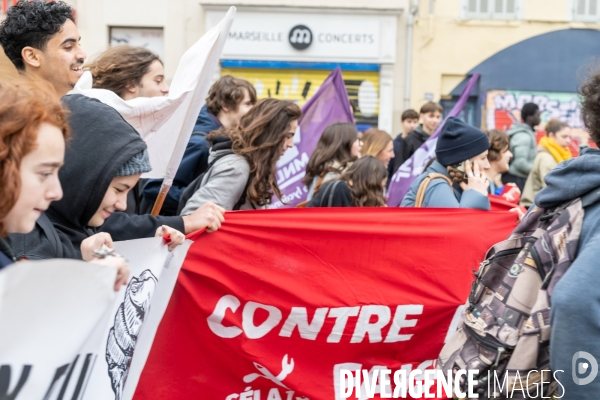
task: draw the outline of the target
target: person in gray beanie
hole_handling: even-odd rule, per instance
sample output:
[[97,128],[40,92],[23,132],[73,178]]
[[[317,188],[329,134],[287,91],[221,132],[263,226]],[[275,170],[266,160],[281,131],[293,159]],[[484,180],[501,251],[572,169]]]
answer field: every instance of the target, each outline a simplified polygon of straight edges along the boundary
[[172,241],[170,247],[183,243],[185,238],[182,232],[184,224],[180,217],[130,216],[122,212],[127,208],[127,193],[136,185],[142,174],[151,170],[147,146],[135,129],[122,118],[116,110],[93,99],[80,95],[63,96],[63,103],[70,111],[69,123],[73,134],[66,146],[64,166],[59,170],[59,177],[63,190],[63,198],[54,202],[39,218],[35,228],[31,233],[11,235],[16,256],[20,258],[35,259],[62,258],[87,259],[104,244],[111,246],[113,240],[126,240],[157,236],[170,233]]
[[487,156],[490,145],[486,134],[480,130],[469,125],[455,117],[450,117],[446,122],[438,139],[436,150],[437,159],[433,161],[423,174],[416,178],[402,202],[400,206],[409,207],[463,208],[472,208],[484,210],[490,210],[490,204],[487,195],[487,188],[489,184],[484,173],[490,166]]

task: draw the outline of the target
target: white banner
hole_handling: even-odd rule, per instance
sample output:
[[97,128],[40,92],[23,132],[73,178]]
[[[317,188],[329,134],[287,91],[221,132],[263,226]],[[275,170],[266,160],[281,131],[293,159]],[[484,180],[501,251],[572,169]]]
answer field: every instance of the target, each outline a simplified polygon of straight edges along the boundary
[[191,242],[187,242],[170,254],[160,237],[115,243],[115,250],[129,261],[131,276],[129,283],[116,294],[113,289],[116,271],[111,268],[73,260],[54,260],[23,262],[5,268],[0,275],[0,399],[22,400],[37,399],[51,400],[66,399],[82,400],[131,399],[158,325],[166,308],[184,258]]

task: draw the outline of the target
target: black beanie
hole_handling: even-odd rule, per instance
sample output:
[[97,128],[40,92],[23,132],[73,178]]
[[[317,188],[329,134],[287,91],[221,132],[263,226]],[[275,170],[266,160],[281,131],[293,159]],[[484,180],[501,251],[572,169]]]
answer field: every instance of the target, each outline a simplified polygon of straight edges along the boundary
[[488,138],[486,134],[480,130],[467,124],[458,118],[454,117],[449,117],[443,127],[437,142],[436,151],[437,161],[445,167],[460,163],[476,156],[488,150],[490,146]]

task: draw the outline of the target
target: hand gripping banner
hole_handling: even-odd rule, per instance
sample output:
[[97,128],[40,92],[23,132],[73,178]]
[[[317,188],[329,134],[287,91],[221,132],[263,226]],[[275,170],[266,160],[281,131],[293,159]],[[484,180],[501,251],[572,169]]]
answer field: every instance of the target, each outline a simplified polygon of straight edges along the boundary
[[[404,209],[305,209],[256,211],[228,213],[221,229],[215,233],[199,235],[188,252],[168,307],[160,324],[133,399],[288,400],[336,400],[340,398],[340,370],[413,369],[432,368],[459,308],[467,298],[475,269],[491,245],[505,238],[516,225],[516,215],[506,212],[486,212],[474,210]],[[362,395],[350,399],[367,398],[362,387]]]

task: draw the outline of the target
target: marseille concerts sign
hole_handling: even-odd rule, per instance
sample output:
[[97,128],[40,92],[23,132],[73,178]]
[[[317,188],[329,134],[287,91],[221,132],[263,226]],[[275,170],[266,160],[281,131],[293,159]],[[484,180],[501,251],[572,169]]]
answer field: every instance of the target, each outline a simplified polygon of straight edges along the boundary
[[[395,43],[381,43],[382,33],[393,30],[388,37],[396,37],[396,17],[380,16],[363,16],[348,14],[331,14],[238,12],[235,19],[223,52],[223,58],[258,58],[276,60],[284,59],[326,61],[394,62]],[[207,28],[211,27],[212,21],[221,19],[221,12],[210,10],[207,14]]]

